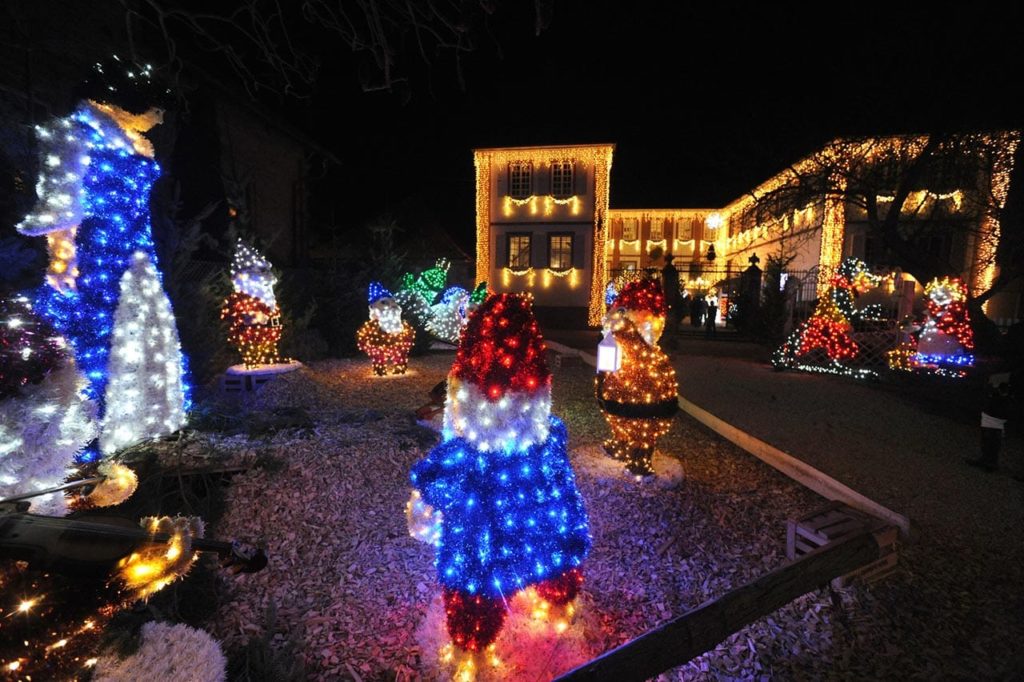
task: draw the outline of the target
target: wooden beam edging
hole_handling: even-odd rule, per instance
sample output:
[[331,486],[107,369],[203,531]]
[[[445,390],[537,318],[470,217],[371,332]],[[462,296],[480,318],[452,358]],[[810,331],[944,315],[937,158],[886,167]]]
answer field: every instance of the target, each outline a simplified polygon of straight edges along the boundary
[[863,531],[833,544],[829,544],[677,617],[612,650],[556,678],[556,682],[576,682],[613,680],[627,682],[645,680],[684,664],[714,647],[745,626],[771,613],[799,597],[826,584],[833,579],[874,561],[881,557],[881,547],[871,531]]
[[[838,500],[854,508],[882,519],[899,528],[902,538],[907,539],[910,535],[910,518],[894,511],[856,491],[799,459],[744,431],[703,409],[680,395],[678,399],[680,408],[689,415],[718,434],[777,470],[829,500]],[[596,367],[596,356],[552,341],[544,340],[549,347],[559,353],[578,355],[585,363]]]
[[854,508],[884,520],[898,527],[903,538],[910,538],[910,521],[908,517],[896,512],[865,496],[799,459],[741,430],[679,395],[678,401],[681,409],[695,419],[731,442],[808,488],[830,500],[838,500]]

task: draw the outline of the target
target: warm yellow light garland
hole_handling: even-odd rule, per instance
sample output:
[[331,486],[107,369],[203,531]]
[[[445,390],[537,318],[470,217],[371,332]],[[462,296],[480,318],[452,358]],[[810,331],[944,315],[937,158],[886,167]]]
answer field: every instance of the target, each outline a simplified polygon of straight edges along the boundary
[[[474,162],[476,170],[477,280],[486,282],[491,265],[491,243],[492,167],[506,165],[512,162],[532,162],[537,169],[554,161],[569,161],[582,166],[581,171],[592,167],[594,183],[593,239],[593,257],[591,265],[591,287],[588,308],[589,324],[599,325],[604,314],[604,288],[607,278],[607,264],[604,254],[608,228],[608,208],[610,173],[614,146],[609,144],[522,148],[480,149],[474,151]],[[551,196],[552,204],[562,202],[578,208],[579,202],[573,196],[567,200],[557,200]],[[531,210],[537,202],[531,201]],[[510,206],[511,200],[502,204]]]

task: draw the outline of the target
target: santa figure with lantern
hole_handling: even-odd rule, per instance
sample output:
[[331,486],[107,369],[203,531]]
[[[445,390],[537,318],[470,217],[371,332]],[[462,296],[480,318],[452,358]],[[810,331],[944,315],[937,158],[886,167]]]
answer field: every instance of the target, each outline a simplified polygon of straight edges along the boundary
[[448,630],[453,644],[464,652],[484,652],[497,639],[513,596],[531,586],[548,605],[567,608],[579,592],[582,581],[581,564],[590,549],[588,521],[567,452],[567,430],[562,421],[551,415],[551,375],[544,356],[545,349],[528,294],[498,294],[488,297],[470,317],[448,378],[442,440],[412,470],[413,497],[407,509],[411,535],[435,546],[435,564],[443,595]]
[[627,283],[617,295],[610,295],[609,311],[603,322],[604,336],[598,349],[597,399],[613,436],[604,443],[605,452],[614,459],[624,462],[628,471],[637,476],[653,475],[653,457],[657,439],[667,433],[678,407],[676,375],[668,358],[657,344],[665,325],[666,305],[660,286],[656,281],[644,279]]
[[357,333],[357,348],[370,357],[374,373],[378,376],[385,376],[389,371],[393,374],[405,374],[407,367],[409,354],[415,342],[415,331],[410,324],[402,319],[402,308],[395,299],[393,294],[378,282],[371,282],[368,289],[369,320],[362,325]]

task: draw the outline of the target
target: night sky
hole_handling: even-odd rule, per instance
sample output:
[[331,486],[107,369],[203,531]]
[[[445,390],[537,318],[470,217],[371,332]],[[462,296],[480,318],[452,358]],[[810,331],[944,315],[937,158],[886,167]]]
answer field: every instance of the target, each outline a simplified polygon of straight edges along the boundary
[[[1022,58],[1019,9],[1011,15],[959,5],[871,12],[865,5],[785,9],[774,3],[753,8],[728,2],[701,9],[693,3],[592,2],[557,0],[550,26],[536,38],[532,3],[503,2],[490,22],[493,40],[481,40],[478,50],[464,58],[465,92],[460,92],[450,60],[412,68],[412,98],[403,105],[399,96],[360,92],[350,59],[328,60],[314,104],[316,136],[337,152],[344,166],[330,176],[343,220],[352,229],[386,209],[403,217],[404,229],[415,229],[416,216],[432,216],[468,249],[473,242],[473,147],[590,142],[615,142],[611,203],[613,207],[721,206],[811,149],[836,135],[1021,125],[1020,110],[1011,102],[1020,91]],[[810,18],[808,12],[841,19]]]

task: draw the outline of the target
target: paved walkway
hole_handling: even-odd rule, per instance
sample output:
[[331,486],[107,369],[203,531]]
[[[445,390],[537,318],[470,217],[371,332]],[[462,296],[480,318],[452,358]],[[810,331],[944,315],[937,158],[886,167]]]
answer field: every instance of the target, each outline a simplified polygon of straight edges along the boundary
[[[1019,429],[1010,429],[1001,455],[1002,472],[990,475],[964,465],[962,459],[979,454],[979,405],[955,410],[931,407],[892,388],[828,376],[774,371],[767,362],[768,351],[754,343],[710,341],[683,338],[673,356],[680,385],[680,395],[724,420],[798,458],[870,498],[909,517],[919,534],[972,534],[1024,538],[1024,484],[1012,479],[1010,473],[1024,473],[1024,444]],[[598,336],[594,331],[566,332],[547,331],[551,339],[594,353]]]

